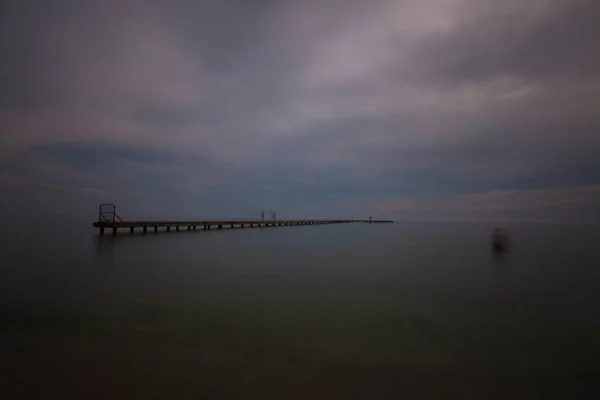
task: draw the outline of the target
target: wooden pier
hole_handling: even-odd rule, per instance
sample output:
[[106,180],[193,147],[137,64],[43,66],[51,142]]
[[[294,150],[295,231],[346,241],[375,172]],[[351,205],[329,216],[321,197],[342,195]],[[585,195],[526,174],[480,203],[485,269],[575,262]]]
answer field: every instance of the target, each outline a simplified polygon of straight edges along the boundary
[[155,232],[164,231],[169,232],[174,228],[176,232],[182,230],[195,231],[199,229],[204,230],[209,230],[212,228],[221,229],[265,227],[288,226],[297,226],[318,225],[352,223],[391,223],[394,221],[386,220],[333,220],[329,219],[311,220],[201,220],[179,221],[161,221],[157,220],[145,221],[129,221],[123,220],[116,214],[114,205],[110,204],[102,204],[100,207],[98,221],[93,222],[93,226],[100,229],[100,235],[104,235],[106,229],[112,230],[112,235],[117,235],[117,231],[125,229],[129,231],[130,234],[134,234],[136,230],[140,230],[145,234],[150,228]]

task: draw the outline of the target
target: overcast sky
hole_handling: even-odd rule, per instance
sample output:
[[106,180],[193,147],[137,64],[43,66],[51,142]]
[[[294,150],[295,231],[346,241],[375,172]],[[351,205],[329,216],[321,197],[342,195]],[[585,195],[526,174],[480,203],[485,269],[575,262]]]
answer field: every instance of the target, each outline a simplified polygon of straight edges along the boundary
[[30,210],[95,216],[97,203],[114,202],[123,217],[251,217],[263,209],[277,211],[279,217],[357,217],[458,220],[600,220],[600,2],[596,0],[305,0],[3,0],[0,8],[0,182],[2,207],[15,213]]

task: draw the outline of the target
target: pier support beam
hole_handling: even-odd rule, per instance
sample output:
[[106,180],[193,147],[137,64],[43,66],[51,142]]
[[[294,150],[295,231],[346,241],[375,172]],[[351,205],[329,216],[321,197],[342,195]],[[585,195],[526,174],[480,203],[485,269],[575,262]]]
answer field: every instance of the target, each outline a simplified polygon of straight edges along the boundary
[[[213,225],[219,229],[223,229],[226,224],[231,230],[237,227],[242,228],[259,226],[259,228],[289,226],[322,225],[348,223],[364,223],[387,224],[394,223],[394,221],[386,220],[370,220],[366,219],[352,220],[262,220],[255,221],[249,220],[230,220],[226,223],[221,221],[183,221],[177,222],[155,221],[125,221],[113,223],[100,219],[92,224],[99,229],[99,235],[103,237],[107,229],[112,229],[112,235],[116,237],[118,228],[122,228],[129,229],[130,235],[134,235],[136,228],[140,228],[145,236],[151,227],[156,234],[161,227],[166,227],[166,232],[170,232],[172,227],[178,231],[183,230],[187,227],[188,231],[196,231],[199,227],[205,230],[210,230]],[[196,224],[200,222],[200,226]]]

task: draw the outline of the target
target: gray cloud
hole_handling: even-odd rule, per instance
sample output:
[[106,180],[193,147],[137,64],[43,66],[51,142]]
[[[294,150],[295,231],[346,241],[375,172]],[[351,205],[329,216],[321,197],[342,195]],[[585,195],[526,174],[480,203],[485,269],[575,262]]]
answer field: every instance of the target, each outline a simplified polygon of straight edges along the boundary
[[[593,0],[538,0],[522,3],[468,0],[340,1],[309,3],[286,1],[87,1],[61,0],[43,1],[3,2],[0,41],[0,127],[0,164],[11,182],[37,182],[39,191],[62,187],[66,202],[80,189],[92,188],[132,207],[144,202],[147,213],[168,207],[190,213],[199,206],[218,212],[246,213],[272,204],[285,213],[323,212],[345,215],[372,210],[402,217],[423,215],[410,204],[417,202],[440,205],[438,200],[503,190],[536,191],[536,196],[599,183],[600,59],[594,48],[598,7]],[[464,208],[464,217],[487,211]],[[577,202],[568,206],[583,209]]]
[[[446,83],[460,83],[506,76],[536,81],[550,79],[564,80],[568,79],[579,80],[599,77],[600,61],[594,38],[598,35],[597,18],[600,13],[600,5],[594,0],[549,0],[527,2],[531,4],[512,7],[509,1],[505,7],[500,7],[489,1],[469,2],[465,8],[469,15],[454,31],[425,38],[416,45],[415,67],[423,80]],[[530,7],[530,12],[519,12]]]

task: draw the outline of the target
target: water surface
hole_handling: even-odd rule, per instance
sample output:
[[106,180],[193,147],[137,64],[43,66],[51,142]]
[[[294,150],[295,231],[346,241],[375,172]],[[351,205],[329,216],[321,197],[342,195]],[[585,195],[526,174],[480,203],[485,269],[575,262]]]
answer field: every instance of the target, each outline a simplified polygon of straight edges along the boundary
[[506,224],[514,244],[509,254],[496,258],[490,251],[489,236],[495,225],[482,223],[437,223],[353,224],[158,233],[98,237],[90,222],[64,218],[33,227],[23,225],[2,231],[1,332],[5,387],[10,393],[46,398],[48,394],[82,396],[87,398],[176,397],[198,398],[201,393],[218,398],[395,398],[399,395],[445,397],[454,392],[529,398],[567,393],[589,394],[600,363],[600,246],[599,225]]

